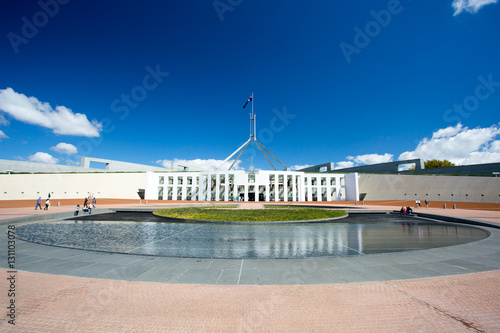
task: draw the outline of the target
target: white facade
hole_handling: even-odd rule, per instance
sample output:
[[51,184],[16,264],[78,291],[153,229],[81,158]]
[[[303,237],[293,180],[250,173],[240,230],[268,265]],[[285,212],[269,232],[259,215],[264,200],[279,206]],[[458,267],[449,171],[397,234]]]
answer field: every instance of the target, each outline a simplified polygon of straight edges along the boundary
[[0,174],[0,200],[35,200],[40,196],[45,199],[50,194],[55,203],[58,199],[66,199],[83,198],[93,194],[96,198],[125,199],[141,199],[138,193],[145,189],[146,177],[146,173],[49,173],[45,174]]
[[261,171],[252,172],[240,171],[213,171],[195,172],[147,173],[146,180],[145,199],[154,200],[232,201],[262,201],[270,202],[327,201],[358,200],[359,194],[357,174],[308,173],[289,171]]

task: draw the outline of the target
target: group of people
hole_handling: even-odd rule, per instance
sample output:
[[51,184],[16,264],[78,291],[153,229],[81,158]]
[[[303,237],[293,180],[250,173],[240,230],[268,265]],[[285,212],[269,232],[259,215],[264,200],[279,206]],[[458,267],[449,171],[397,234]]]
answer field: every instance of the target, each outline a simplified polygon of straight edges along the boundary
[[[50,206],[50,193],[49,193],[47,198],[45,202],[45,206],[44,206],[43,210],[48,210]],[[36,211],[39,207],[41,211],[42,210],[41,203],[41,197],[39,197],[36,204],[35,209]]]
[[[411,214],[413,211],[411,207],[407,206],[408,207],[401,207],[400,212],[400,213],[404,215]],[[415,208],[422,208],[421,203],[419,199],[416,199],[415,202]],[[430,204],[428,200],[426,198],[425,201],[424,201],[427,208],[429,208],[429,204]]]
[[[84,201],[82,212],[91,214],[92,210],[92,208],[95,208],[96,202],[96,198],[94,197],[86,197]],[[77,216],[79,213],[80,209],[80,205],[77,205],[74,214],[74,216]]]
[[409,215],[414,211],[410,208],[412,207],[407,206],[409,207],[402,207],[400,211],[400,214],[407,215]]
[[[421,205],[421,203],[419,199],[416,199],[415,202],[415,208],[422,208]],[[428,207],[429,209],[429,202],[426,198],[425,201],[424,201],[427,209]]]

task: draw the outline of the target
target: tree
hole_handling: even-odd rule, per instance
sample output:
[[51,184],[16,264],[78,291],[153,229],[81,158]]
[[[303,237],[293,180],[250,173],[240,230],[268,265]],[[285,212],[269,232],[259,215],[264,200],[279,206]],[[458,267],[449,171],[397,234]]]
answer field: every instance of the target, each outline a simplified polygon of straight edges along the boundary
[[455,166],[455,164],[445,159],[446,160],[441,161],[441,160],[434,159],[432,160],[428,160],[424,162],[424,165],[425,169],[436,168],[446,167],[450,167]]

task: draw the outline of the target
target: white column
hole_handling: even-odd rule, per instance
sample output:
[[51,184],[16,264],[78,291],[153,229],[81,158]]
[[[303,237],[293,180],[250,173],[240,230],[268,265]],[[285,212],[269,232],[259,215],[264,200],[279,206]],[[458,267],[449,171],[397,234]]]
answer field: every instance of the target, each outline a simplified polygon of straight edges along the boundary
[[275,175],[275,202],[279,202],[279,176],[276,172],[274,175]]
[[307,195],[307,199],[308,201],[312,201],[312,177],[310,176],[308,176],[307,189],[308,194]]
[[286,174],[284,174],[283,177],[284,194],[284,201],[287,202],[288,200],[288,185],[287,187],[288,179],[288,175]]
[[186,177],[184,174],[182,177],[181,195],[181,199],[184,200],[186,199]]
[[224,201],[229,201],[229,174],[227,173],[224,174],[225,179],[225,183],[224,186],[225,190]]
[[176,201],[177,199],[177,187],[176,182],[177,180],[175,176],[174,179],[174,185],[172,185],[173,189],[172,199]]
[[340,201],[341,197],[340,198],[341,191],[340,176],[336,176],[336,197],[337,195],[336,201]]
[[220,174],[215,174],[215,201],[219,201],[220,191]]
[[207,173],[206,176],[207,177],[206,184],[207,184],[206,189],[206,201],[210,201],[211,199],[211,177],[210,173]]
[[333,177],[329,176],[328,176],[326,180],[327,182],[327,201],[332,201],[331,194],[331,187],[332,189],[331,182],[331,178]]
[[296,186],[297,188],[297,181],[296,183],[297,177],[296,175],[292,175],[292,201],[296,201],[297,191]]
[[304,188],[304,179],[305,175],[299,175],[298,184],[298,200],[301,201],[305,201]]

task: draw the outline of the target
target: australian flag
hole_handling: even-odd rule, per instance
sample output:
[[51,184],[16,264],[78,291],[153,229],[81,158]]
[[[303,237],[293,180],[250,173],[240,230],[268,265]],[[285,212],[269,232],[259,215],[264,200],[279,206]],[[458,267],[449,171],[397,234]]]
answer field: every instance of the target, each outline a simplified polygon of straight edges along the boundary
[[243,107],[244,109],[246,107],[248,103],[252,101],[253,97],[253,93],[248,100],[246,102]]

